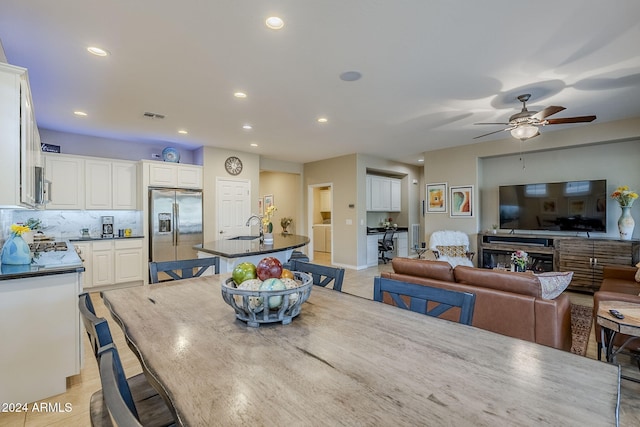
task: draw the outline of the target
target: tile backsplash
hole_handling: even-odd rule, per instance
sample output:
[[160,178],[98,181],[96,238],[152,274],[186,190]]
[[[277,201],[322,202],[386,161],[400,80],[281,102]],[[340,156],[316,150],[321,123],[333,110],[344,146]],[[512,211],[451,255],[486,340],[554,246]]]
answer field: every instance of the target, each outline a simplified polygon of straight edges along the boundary
[[60,210],[56,211],[10,210],[1,210],[0,223],[2,232],[0,237],[4,239],[9,234],[11,223],[24,223],[30,218],[41,219],[43,232],[58,239],[76,238],[80,236],[82,228],[88,228],[91,236],[97,238],[101,237],[101,216],[114,216],[114,232],[117,236],[117,229],[131,228],[133,235],[144,235],[142,211],[130,211],[112,210],[106,211]]

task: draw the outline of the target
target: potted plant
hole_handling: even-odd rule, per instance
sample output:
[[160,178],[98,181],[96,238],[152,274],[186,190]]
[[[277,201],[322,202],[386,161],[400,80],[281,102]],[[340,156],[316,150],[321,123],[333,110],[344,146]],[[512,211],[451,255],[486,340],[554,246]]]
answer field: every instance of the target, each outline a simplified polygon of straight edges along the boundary
[[498,224],[492,224],[492,234],[497,234]]
[[281,225],[283,230],[283,234],[287,234],[288,232],[287,228],[292,224],[293,220],[291,217],[284,217],[282,218],[281,219]]

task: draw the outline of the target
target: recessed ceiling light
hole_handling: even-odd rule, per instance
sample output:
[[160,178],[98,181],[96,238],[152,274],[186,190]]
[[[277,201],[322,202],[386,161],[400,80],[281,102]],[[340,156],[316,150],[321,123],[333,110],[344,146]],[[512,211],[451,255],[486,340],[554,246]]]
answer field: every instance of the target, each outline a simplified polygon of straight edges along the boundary
[[425,159],[422,158],[418,159],[418,162],[424,162],[424,160]]
[[346,81],[354,81],[359,80],[362,76],[361,72],[355,71],[346,71],[342,73],[339,76],[341,80]]
[[319,117],[317,120],[318,123],[327,123],[328,121],[329,120],[325,117]]
[[180,134],[184,134],[184,135],[188,134],[188,131],[183,129],[182,129],[178,130],[179,135]]
[[258,144],[256,143],[251,143],[250,146],[253,147],[258,147]]
[[267,18],[265,22],[267,27],[271,29],[278,30],[284,27],[284,23],[282,19],[278,17],[273,16],[268,18]]
[[241,127],[245,130],[251,130],[252,128],[253,127],[249,124],[245,124]]
[[74,111],[74,114],[78,116],[83,116],[81,117],[87,116],[87,113],[82,111]]
[[94,55],[104,57],[109,55],[109,51],[105,50],[98,47],[92,46],[87,48],[87,51]]
[[235,92],[234,95],[236,98],[246,98],[247,96],[247,94],[243,92]]

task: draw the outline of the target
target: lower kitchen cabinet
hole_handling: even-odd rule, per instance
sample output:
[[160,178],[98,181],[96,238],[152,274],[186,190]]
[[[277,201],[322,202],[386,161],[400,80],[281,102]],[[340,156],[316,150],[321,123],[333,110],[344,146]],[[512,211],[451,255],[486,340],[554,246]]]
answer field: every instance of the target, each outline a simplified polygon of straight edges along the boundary
[[84,288],[103,286],[130,282],[143,281],[146,270],[146,265],[143,261],[143,239],[124,239],[119,240],[84,242],[75,244],[81,251],[80,255],[83,260],[85,269],[84,282]]

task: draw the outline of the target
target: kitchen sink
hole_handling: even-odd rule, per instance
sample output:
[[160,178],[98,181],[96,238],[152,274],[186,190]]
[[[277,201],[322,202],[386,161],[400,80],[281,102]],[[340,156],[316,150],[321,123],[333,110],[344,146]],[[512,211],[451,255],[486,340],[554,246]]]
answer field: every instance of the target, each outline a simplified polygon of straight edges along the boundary
[[232,238],[226,239],[229,240],[253,240],[259,238],[259,236],[243,235],[239,236],[237,236]]

